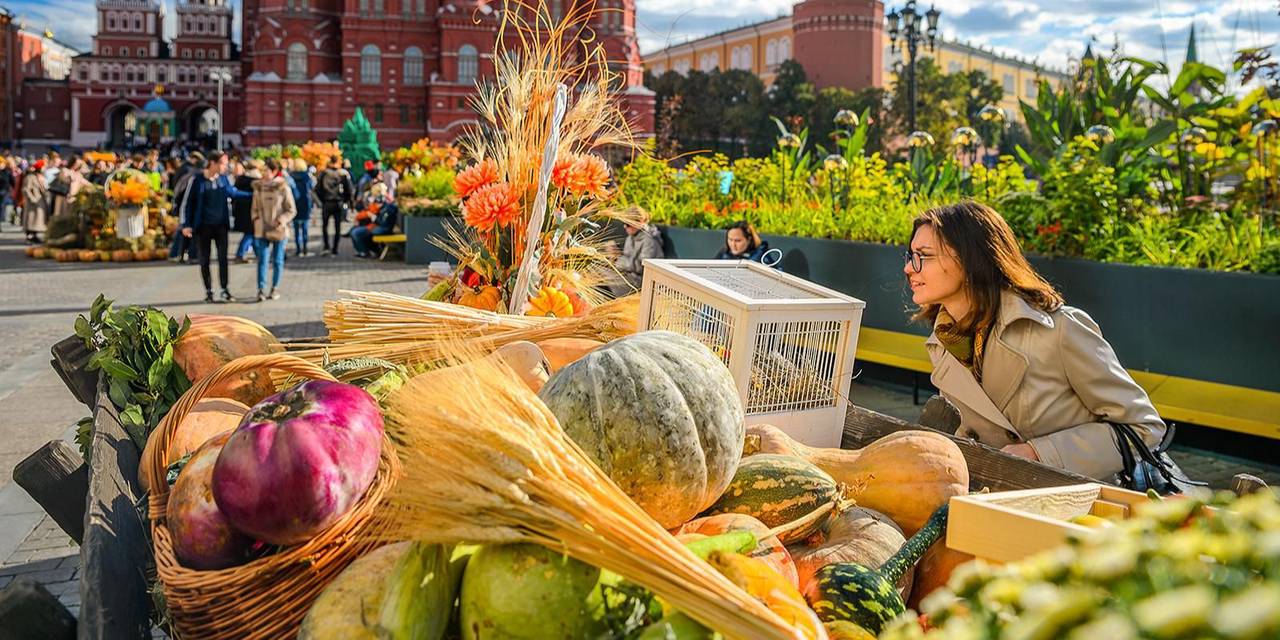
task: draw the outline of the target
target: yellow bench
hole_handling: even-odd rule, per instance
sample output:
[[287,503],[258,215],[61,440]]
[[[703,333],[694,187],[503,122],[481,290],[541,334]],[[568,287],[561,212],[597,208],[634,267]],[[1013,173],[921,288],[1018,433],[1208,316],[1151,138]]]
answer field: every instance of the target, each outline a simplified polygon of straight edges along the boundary
[[[1129,369],[1136,382],[1145,389],[1159,413],[1167,420],[1207,426],[1280,440],[1280,393]],[[925,338],[917,335],[863,327],[859,333],[857,359],[920,373],[931,373],[932,367],[924,346]]]
[[400,234],[395,234],[375,235],[372,239],[373,243],[383,245],[383,249],[379,256],[380,261],[385,258],[391,246],[398,244],[404,244],[407,240],[407,235],[402,233]]

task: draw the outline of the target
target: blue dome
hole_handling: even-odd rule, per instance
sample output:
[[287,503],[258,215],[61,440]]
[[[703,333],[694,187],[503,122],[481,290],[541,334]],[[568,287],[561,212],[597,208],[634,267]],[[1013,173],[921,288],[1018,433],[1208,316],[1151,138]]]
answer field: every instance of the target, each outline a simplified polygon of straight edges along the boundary
[[157,96],[146,103],[143,108],[143,111],[147,113],[167,113],[172,112],[172,108],[168,102],[161,97]]

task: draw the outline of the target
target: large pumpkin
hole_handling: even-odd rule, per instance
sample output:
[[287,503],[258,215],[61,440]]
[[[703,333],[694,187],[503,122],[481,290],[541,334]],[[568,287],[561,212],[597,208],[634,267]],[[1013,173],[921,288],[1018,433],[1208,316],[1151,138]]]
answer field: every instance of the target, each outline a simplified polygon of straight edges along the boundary
[[[905,544],[906,540],[900,528],[888,517],[875,511],[859,507],[853,507],[832,518],[821,533],[816,534],[802,544],[789,547],[797,571],[800,588],[804,591],[810,589],[815,576],[822,568],[830,564],[853,562],[868,567],[879,567]],[[912,588],[912,572],[908,571],[898,583],[900,594],[905,598]]]
[[745,434],[743,406],[727,368],[711,351],[694,339],[666,331],[649,331],[611,342],[591,352],[554,374],[539,394],[571,438],[617,483],[620,488],[665,528],[677,527],[714,503],[732,480],[740,459]]
[[[174,359],[193,383],[200,380],[228,362],[242,356],[266,354],[279,351],[276,338],[264,327],[247,319],[230,316],[190,314],[190,330],[175,344]],[[216,386],[208,392],[207,396],[232,398],[251,407],[276,391],[268,374],[262,371],[250,371]]]
[[[234,431],[249,410],[247,405],[232,399],[215,397],[200,399],[175,430],[165,461],[171,463],[193,452],[213,436],[226,432]],[[152,484],[149,465],[139,465],[139,484],[144,491],[150,491]],[[150,452],[158,446],[159,438],[155,437],[156,431],[147,440],[142,459],[147,460]]]

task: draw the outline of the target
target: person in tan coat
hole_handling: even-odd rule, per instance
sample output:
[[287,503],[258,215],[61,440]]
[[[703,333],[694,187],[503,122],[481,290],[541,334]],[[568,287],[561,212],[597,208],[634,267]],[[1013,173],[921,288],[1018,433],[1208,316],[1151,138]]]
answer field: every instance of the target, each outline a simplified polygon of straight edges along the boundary
[[22,207],[22,225],[29,243],[38,243],[42,242],[40,235],[46,231],[48,216],[48,189],[43,175],[44,161],[39,160],[32,164],[24,175],[21,183]]
[[1099,328],[1085,311],[1065,305],[1062,296],[1029,265],[1004,219],[991,208],[971,201],[928,210],[916,219],[904,270],[919,309],[914,319],[931,323],[934,331],[925,344],[934,369],[930,378],[944,397],[957,407],[963,420],[957,433],[1012,454],[1102,480],[1111,481],[1124,467],[1117,425],[1127,425],[1150,451],[1158,448],[1167,429],[1145,392],[1125,370]]
[[[285,247],[291,223],[298,213],[291,189],[282,173],[281,163],[278,159],[270,158],[265,163],[265,175],[252,184],[253,193],[251,213],[253,226],[253,240],[258,261],[257,267],[258,302],[279,298],[278,288],[284,267]],[[272,264],[272,284],[269,294],[264,290],[268,263]]]

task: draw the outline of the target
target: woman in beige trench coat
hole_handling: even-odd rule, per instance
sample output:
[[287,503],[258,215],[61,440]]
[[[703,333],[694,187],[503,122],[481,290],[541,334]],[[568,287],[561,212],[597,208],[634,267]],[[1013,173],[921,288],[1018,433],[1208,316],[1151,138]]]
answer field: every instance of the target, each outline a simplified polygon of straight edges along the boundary
[[43,161],[37,161],[31,165],[24,175],[21,185],[23,199],[22,220],[23,228],[29,242],[41,243],[40,234],[46,231],[48,212],[48,192],[43,173]]
[[1150,450],[1159,444],[1167,429],[1144,391],[1124,369],[1096,323],[1084,311],[1064,305],[1061,295],[1029,266],[1011,230],[998,212],[978,203],[964,202],[928,210],[916,220],[904,270],[919,310],[915,319],[931,323],[934,331],[925,344],[934,368],[931,381],[962,415],[959,434],[1014,454],[1105,481],[1122,471],[1123,463],[1113,423],[1131,427]]

